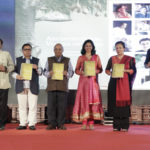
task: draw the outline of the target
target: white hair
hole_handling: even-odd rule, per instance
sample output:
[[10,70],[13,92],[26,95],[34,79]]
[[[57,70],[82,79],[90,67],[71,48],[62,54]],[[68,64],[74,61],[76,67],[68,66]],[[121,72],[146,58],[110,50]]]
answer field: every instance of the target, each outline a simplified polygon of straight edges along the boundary
[[55,47],[58,45],[60,45],[62,49],[62,53],[64,50],[64,49],[61,43],[57,43],[56,45],[55,43],[54,49],[55,51]]

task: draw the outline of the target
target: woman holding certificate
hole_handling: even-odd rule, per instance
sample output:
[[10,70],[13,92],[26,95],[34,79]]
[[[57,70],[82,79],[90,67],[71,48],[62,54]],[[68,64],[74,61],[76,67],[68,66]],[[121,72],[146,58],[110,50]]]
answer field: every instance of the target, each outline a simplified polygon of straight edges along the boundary
[[125,43],[121,41],[119,41],[115,43],[115,47],[116,49],[117,55],[111,57],[108,62],[105,73],[111,76],[108,87],[108,114],[109,116],[113,116],[113,127],[114,131],[128,131],[129,126],[130,108],[130,107],[132,99],[131,93],[132,95],[132,88],[133,82],[135,78],[136,72],[135,62],[135,58],[125,55],[124,54],[125,47]]
[[102,101],[101,97],[100,90],[98,83],[98,74],[102,72],[102,67],[101,63],[100,58],[99,56],[94,53],[96,53],[94,43],[90,40],[86,40],[83,45],[82,48],[81,53],[83,55],[79,57],[77,63],[75,71],[76,74],[80,76],[78,86],[75,103],[73,111],[73,120],[77,122],[82,122],[82,128],[83,130],[87,129],[87,124],[91,130],[94,129],[94,120],[99,120],[103,119]]

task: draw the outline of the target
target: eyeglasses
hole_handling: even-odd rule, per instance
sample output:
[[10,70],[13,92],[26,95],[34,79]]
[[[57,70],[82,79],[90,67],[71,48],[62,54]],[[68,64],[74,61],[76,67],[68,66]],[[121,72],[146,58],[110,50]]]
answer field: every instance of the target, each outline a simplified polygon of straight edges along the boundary
[[31,51],[31,49],[22,49],[25,51]]
[[55,48],[54,50],[62,51],[62,48]]

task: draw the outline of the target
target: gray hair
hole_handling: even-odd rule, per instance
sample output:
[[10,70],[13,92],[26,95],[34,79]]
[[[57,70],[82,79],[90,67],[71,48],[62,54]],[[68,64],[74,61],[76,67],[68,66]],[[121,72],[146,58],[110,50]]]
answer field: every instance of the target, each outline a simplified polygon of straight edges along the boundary
[[62,50],[63,53],[64,49],[61,43],[57,43],[56,45],[55,43],[54,49],[55,51],[55,47],[58,45],[61,46]]

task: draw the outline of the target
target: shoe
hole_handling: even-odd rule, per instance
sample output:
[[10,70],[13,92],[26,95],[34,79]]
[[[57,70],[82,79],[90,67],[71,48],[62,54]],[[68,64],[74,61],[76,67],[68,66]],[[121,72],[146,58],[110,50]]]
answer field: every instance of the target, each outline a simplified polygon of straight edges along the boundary
[[55,127],[50,124],[49,124],[46,129],[47,130],[55,130],[57,128]]
[[90,124],[89,127],[90,130],[94,130],[94,125],[92,124]]
[[116,128],[114,128],[113,131],[120,131],[120,129]]
[[0,126],[0,130],[4,130],[5,128],[5,126]]
[[19,126],[15,129],[20,130],[24,130],[28,128],[25,126]]
[[87,125],[82,125],[81,129],[84,130],[88,129],[87,128]]
[[67,129],[64,125],[60,125],[62,126],[58,127],[59,130],[66,130]]
[[127,132],[128,132],[128,129],[123,129],[120,131]]
[[36,130],[35,126],[29,126],[29,129],[32,130]]

